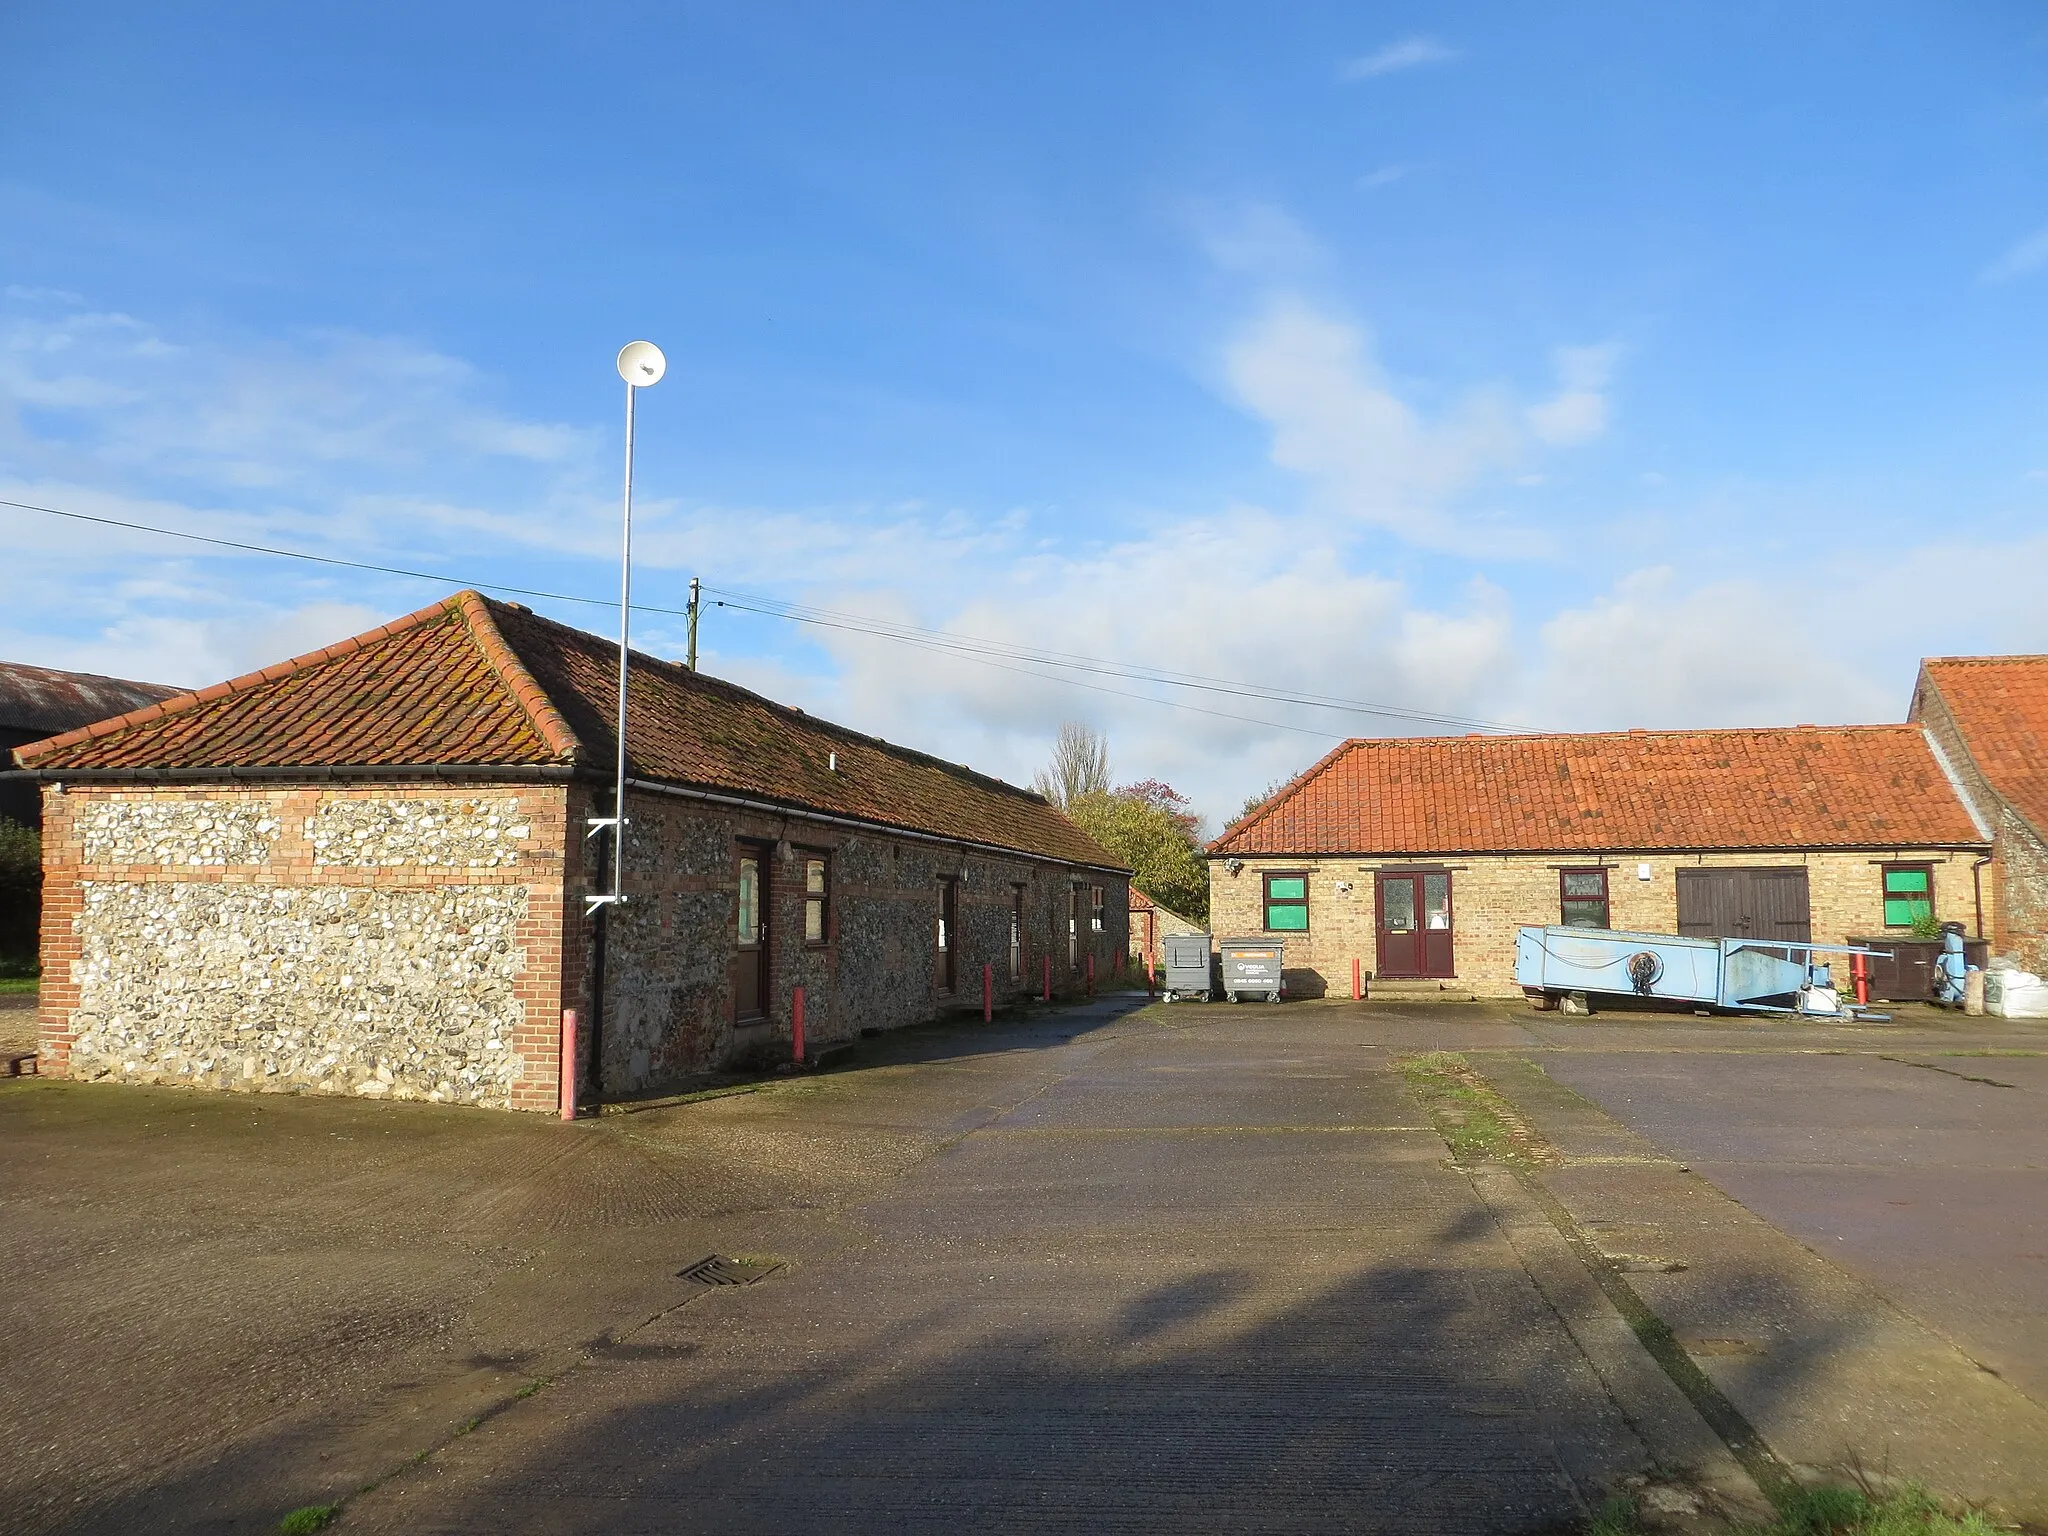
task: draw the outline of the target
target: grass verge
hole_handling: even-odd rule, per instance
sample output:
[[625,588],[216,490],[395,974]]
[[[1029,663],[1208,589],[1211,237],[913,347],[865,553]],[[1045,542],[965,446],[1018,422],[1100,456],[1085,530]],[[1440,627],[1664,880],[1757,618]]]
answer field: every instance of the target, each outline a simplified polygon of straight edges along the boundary
[[[1887,1490],[1864,1486],[1831,1486],[1792,1489],[1779,1497],[1777,1517],[1768,1524],[1735,1526],[1733,1536],[1998,1536],[2004,1529],[1974,1509],[1955,1515],[1919,1485],[1910,1483]],[[1585,1536],[1648,1536],[1633,1500],[1619,1495],[1604,1502],[1584,1527]]]
[[40,981],[36,976],[0,976],[0,994],[34,994],[39,991]]

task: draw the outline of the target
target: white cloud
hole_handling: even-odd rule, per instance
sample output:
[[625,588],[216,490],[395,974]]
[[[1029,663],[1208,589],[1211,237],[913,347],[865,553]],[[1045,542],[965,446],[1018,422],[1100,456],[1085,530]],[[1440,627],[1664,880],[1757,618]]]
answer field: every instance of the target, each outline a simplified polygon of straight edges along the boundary
[[1367,191],[1390,185],[1408,176],[1414,168],[1406,164],[1395,163],[1383,166],[1357,179],[1354,185],[1358,190]]
[[1425,35],[1413,35],[1385,45],[1371,53],[1346,62],[1341,71],[1342,78],[1349,80],[1369,79],[1413,68],[1452,61],[1460,57],[1459,52],[1436,39]]
[[1209,258],[1224,270],[1278,280],[1289,278],[1321,265],[1327,257],[1323,245],[1295,218],[1283,208],[1263,202],[1223,206],[1198,202],[1189,207],[1188,216]]
[[2003,282],[2032,273],[2048,263],[2048,227],[2033,233],[2017,242],[1984,267],[1980,273],[1980,280],[1989,283]]
[[1559,348],[1554,355],[1559,383],[1558,394],[1529,408],[1526,415],[1535,437],[1546,443],[1563,446],[1585,443],[1604,434],[1608,423],[1607,389],[1619,348],[1609,345]]
[[[1606,581],[1599,551],[1575,550],[1563,598],[1530,580],[1518,598],[1482,581],[1435,589],[1361,563],[1357,532],[1383,528],[1408,544],[1487,555],[1541,551],[1544,536],[1486,512],[1484,493],[1540,479],[1548,457],[1605,429],[1616,349],[1559,349],[1554,394],[1533,403],[1499,388],[1474,388],[1443,403],[1382,367],[1363,328],[1286,298],[1246,325],[1222,358],[1230,391],[1271,430],[1273,460],[1303,478],[1305,508],[1201,507],[1075,531],[1013,507],[993,516],[917,503],[750,509],[643,500],[635,536],[643,599],[674,603],[677,573],[952,633],[1247,682],[1246,696],[1178,690],[1125,677],[985,663],[847,631],[802,631],[732,610],[711,609],[702,629],[707,668],[852,725],[1026,782],[1062,717],[1082,716],[1107,729],[1122,774],[1167,778],[1218,822],[1250,791],[1301,768],[1341,736],[1424,728],[1411,721],[1282,704],[1273,695],[1293,691],[1552,728],[1898,717],[1914,661],[1868,615],[1909,608],[1924,619],[1910,644],[1957,649],[2048,647],[2039,605],[1926,598],[1926,569],[1996,570],[2020,592],[2048,585],[2048,545],[1932,550],[1830,563],[1823,579],[1660,566]],[[594,433],[492,409],[489,382],[465,362],[401,341],[327,333],[244,345],[93,311],[60,298],[0,334],[0,496],[229,537],[576,591],[585,582],[569,561],[613,558],[613,466]],[[10,566],[0,656],[173,683],[204,684],[360,630],[436,597],[434,585],[210,553],[136,533],[78,527],[0,508]],[[280,357],[328,375],[273,398],[260,388]],[[676,654],[680,622],[646,613],[635,634]],[[556,605],[557,616],[603,632],[606,611]]]
[[1466,495],[1493,478],[1529,480],[1512,473],[1534,447],[1583,444],[1603,432],[1607,417],[1606,387],[1617,350],[1609,346],[1561,348],[1555,355],[1560,391],[1548,400],[1519,410],[1501,389],[1475,389],[1431,420],[1402,397],[1373,354],[1369,336],[1360,328],[1291,299],[1279,301],[1239,338],[1226,357],[1229,380],[1241,404],[1273,426],[1273,460],[1309,479],[1319,506],[1349,522],[1379,528],[1422,547],[1506,557],[1540,554],[1550,544],[1546,535],[1463,505]]

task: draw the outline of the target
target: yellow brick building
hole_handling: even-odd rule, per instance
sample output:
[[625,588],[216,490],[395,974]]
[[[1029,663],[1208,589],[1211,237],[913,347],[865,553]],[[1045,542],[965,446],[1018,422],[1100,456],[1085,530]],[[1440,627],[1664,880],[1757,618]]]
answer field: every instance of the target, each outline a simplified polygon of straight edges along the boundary
[[1290,996],[1347,995],[1355,972],[1370,987],[1513,995],[1515,931],[1523,925],[1553,924],[1824,943],[1910,937],[1915,917],[1960,921],[1972,935],[1991,932],[1997,891],[1984,877],[1993,841],[1938,745],[1916,725],[1353,740],[1314,765],[1210,846],[1211,924],[1217,935],[1270,935],[1286,939]]

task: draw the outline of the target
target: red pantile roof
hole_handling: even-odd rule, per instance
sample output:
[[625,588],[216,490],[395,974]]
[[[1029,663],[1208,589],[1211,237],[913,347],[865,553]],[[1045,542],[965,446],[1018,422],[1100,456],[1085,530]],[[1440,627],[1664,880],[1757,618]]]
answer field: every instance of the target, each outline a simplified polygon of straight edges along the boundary
[[2048,655],[1931,658],[1922,663],[1921,686],[1932,684],[1954,720],[1974,764],[1993,790],[2038,831],[2048,835]]
[[[468,591],[358,637],[232,681],[17,749],[22,766],[51,772],[292,768],[580,766],[608,771],[615,752],[617,649],[614,643]],[[732,685],[635,652],[629,682],[628,767],[633,778],[720,792],[1105,868],[1120,868],[1113,857],[1038,795],[965,768],[825,722]]]
[[1982,837],[1917,726],[1883,725],[1488,737],[1361,739],[1338,748],[1210,845],[1212,855],[1417,854],[1687,850],[1769,848],[1982,846]]

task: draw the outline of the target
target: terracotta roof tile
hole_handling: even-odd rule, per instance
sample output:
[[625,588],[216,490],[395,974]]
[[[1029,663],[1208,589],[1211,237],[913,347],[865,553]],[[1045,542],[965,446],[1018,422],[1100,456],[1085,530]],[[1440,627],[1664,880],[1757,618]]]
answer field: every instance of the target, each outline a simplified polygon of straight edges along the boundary
[[2048,655],[1931,658],[1922,663],[1923,682],[1931,682],[1954,719],[1975,764],[1991,787],[2037,830],[2048,836]]
[[1214,854],[1439,854],[1488,852],[1980,845],[1981,837],[1917,726],[1884,726],[1353,740],[1338,748],[1209,846]]
[[[468,591],[338,645],[16,750],[21,764],[41,770],[220,769],[271,767],[610,765],[615,751],[617,651],[614,643]],[[629,688],[629,772],[637,778],[737,795],[1095,866],[1116,867],[1114,858],[1038,795],[947,762],[815,719],[731,684],[635,652]]]

